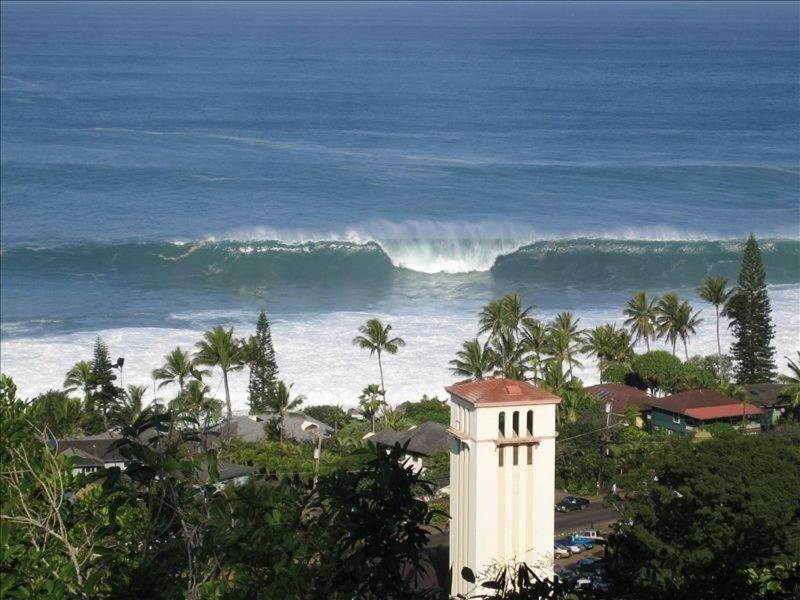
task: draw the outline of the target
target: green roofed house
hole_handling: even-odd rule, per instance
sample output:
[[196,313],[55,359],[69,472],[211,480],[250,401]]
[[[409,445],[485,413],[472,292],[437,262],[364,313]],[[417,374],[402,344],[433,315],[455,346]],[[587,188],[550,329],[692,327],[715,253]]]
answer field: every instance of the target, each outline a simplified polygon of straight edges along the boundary
[[696,389],[660,398],[650,398],[646,403],[651,407],[647,417],[649,430],[653,432],[658,431],[676,432],[687,435],[694,435],[700,427],[716,423],[722,423],[740,427],[744,420],[746,432],[760,432],[762,416],[765,412],[763,408],[749,402],[744,404],[737,400],[708,389]]

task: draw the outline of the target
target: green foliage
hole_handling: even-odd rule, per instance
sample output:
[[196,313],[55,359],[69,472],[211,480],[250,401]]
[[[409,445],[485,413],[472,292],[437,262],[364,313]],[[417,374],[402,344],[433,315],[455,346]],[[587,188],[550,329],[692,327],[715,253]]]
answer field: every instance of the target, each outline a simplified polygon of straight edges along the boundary
[[726,383],[728,379],[728,375],[731,371],[732,363],[730,356],[722,354],[721,357],[717,355],[711,355],[701,356],[697,355],[690,358],[685,364],[693,365],[701,368],[711,373],[719,382]]
[[58,390],[50,390],[37,396],[30,401],[28,412],[29,416],[38,429],[45,431],[54,438],[64,438],[79,435],[81,431],[82,406],[80,399],[70,398],[65,392]]
[[626,379],[631,370],[629,365],[616,362],[611,362],[606,364],[601,373],[601,380],[607,383],[622,384],[626,384],[627,379]]
[[414,425],[419,425],[423,423],[432,421],[449,426],[450,418],[450,410],[446,402],[441,401],[436,397],[430,398],[425,394],[418,402],[407,402],[398,407],[398,411],[402,412],[405,418]]
[[408,598],[416,595],[414,583],[421,574],[423,550],[429,536],[429,528],[436,513],[417,495],[432,495],[434,486],[417,477],[412,468],[401,464],[403,449],[397,446],[386,453],[384,448],[372,447],[361,451],[369,461],[360,469],[338,471],[320,479],[316,495],[310,506],[320,511],[315,532],[321,541],[320,569],[315,581],[320,588],[318,597],[330,597],[338,590],[347,590],[347,597]]
[[246,360],[249,366],[248,400],[251,414],[257,414],[266,410],[269,397],[274,395],[277,385],[278,369],[271,334],[269,322],[265,311],[261,311],[257,323],[255,335],[250,337],[247,343]]
[[336,431],[351,422],[352,419],[342,407],[338,405],[317,405],[303,408],[304,414],[330,426]]
[[704,426],[700,429],[709,433],[713,438],[724,439],[728,439],[739,435],[738,431],[731,425],[727,423],[714,423]]
[[743,260],[736,290],[729,300],[725,311],[731,320],[731,325],[735,338],[731,351],[735,365],[734,370],[736,380],[739,384],[772,382],[776,375],[775,352],[772,342],[774,335],[774,328],[771,318],[771,307],[765,281],[766,277],[759,247],[752,234],[745,245]]
[[632,370],[642,382],[644,388],[652,393],[665,392],[670,392],[676,388],[682,369],[682,363],[678,358],[666,351],[652,351],[636,356],[632,362]]
[[621,504],[622,518],[610,540],[614,558],[611,565],[616,595],[621,597],[678,598],[690,600],[704,598],[732,599],[750,597],[758,592],[758,585],[749,577],[750,570],[789,564],[800,556],[800,514],[797,510],[797,500],[800,496],[800,447],[795,440],[757,436],[733,436],[696,443],[686,440],[673,439],[650,454],[638,475],[627,483],[625,501]]
[[[300,444],[289,442],[282,442],[271,440],[261,440],[253,442],[247,442],[237,438],[228,439],[220,450],[220,459],[233,463],[256,467],[263,474],[278,477],[302,475],[309,476],[314,473],[314,467],[313,448],[311,444]],[[350,457],[345,453],[323,449],[320,462],[320,472],[324,474],[334,471],[346,464],[353,465]]]

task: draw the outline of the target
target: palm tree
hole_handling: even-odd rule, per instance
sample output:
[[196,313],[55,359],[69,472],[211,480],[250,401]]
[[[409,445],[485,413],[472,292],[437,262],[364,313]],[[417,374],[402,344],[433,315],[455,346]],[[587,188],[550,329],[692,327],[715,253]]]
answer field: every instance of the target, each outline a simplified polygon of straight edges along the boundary
[[221,403],[217,400],[208,396],[209,388],[200,379],[192,379],[186,386],[183,392],[170,401],[169,405],[170,409],[178,413],[184,414],[195,420],[199,423],[205,425],[218,422],[221,414]]
[[121,401],[116,404],[112,410],[111,416],[111,420],[114,425],[121,427],[131,425],[138,418],[142,411],[144,396],[149,386],[128,385],[122,397]]
[[585,334],[581,351],[589,356],[596,356],[598,360],[598,368],[600,372],[601,384],[603,372],[610,362],[627,363],[633,356],[633,342],[630,334],[625,328],[617,329],[616,324],[605,324],[588,331]]
[[306,398],[302,395],[292,397],[291,392],[294,384],[287,385],[283,380],[279,380],[273,393],[268,396],[267,401],[268,408],[278,416],[280,441],[283,442],[284,432],[284,424],[285,416],[292,413],[295,409],[302,405]]
[[545,366],[545,356],[548,352],[548,336],[547,331],[540,321],[533,319],[527,319],[523,325],[521,340],[521,344],[523,349],[526,354],[525,361],[528,365],[532,373],[532,380],[538,385],[543,375],[543,370]]
[[696,328],[703,319],[698,317],[701,311],[693,312],[693,306],[685,301],[679,307],[677,328],[678,334],[682,341],[685,353],[685,360],[689,360],[688,351],[688,339],[690,335],[696,334]]
[[791,375],[780,374],[779,378],[781,382],[788,386],[782,390],[784,394],[788,396],[795,413],[800,409],[800,350],[797,353],[797,361],[793,360],[786,356],[787,364]]
[[725,380],[725,375],[723,367],[720,334],[720,307],[725,305],[732,294],[733,290],[727,290],[727,284],[728,280],[724,277],[720,276],[709,276],[704,281],[697,291],[700,297],[715,306],[716,326],[716,334],[718,349],[718,366],[721,382]]
[[658,337],[665,337],[667,341],[672,347],[672,354],[675,355],[675,349],[679,333],[681,318],[681,305],[678,297],[675,292],[671,292],[659,299],[655,309],[656,315],[655,324]]
[[462,349],[456,352],[456,358],[449,362],[454,366],[450,369],[455,375],[473,380],[482,380],[485,376],[491,372],[496,363],[497,358],[492,350],[483,346],[476,337],[475,339],[463,342]]
[[523,361],[523,346],[519,343],[514,335],[510,330],[501,334],[494,339],[491,349],[486,351],[491,352],[496,356],[495,364],[497,368],[494,374],[510,379],[518,379],[522,378],[524,374]]
[[205,332],[201,341],[196,344],[198,350],[195,356],[195,363],[220,368],[222,372],[228,421],[232,418],[232,408],[229,387],[228,376],[229,372],[239,370],[243,368],[242,354],[240,345],[233,335],[233,328],[226,330],[221,326],[217,326],[212,330]]
[[81,390],[84,396],[84,408],[91,406],[91,397],[93,389],[92,374],[92,367],[90,362],[83,360],[76,363],[67,373],[63,386],[66,392]]
[[549,336],[548,341],[553,360],[559,362],[562,368],[566,366],[568,374],[571,378],[573,367],[581,367],[581,363],[576,357],[579,352],[578,344],[581,339],[583,332],[577,328],[580,319],[575,319],[571,312],[566,311],[558,314],[554,320],[548,327]]
[[385,389],[382,365],[382,353],[385,352],[392,355],[396,354],[401,347],[405,346],[405,341],[399,337],[390,337],[392,328],[391,324],[383,325],[379,319],[375,318],[367,321],[365,325],[359,327],[359,331],[362,335],[356,336],[353,340],[353,344],[359,347],[370,351],[370,356],[377,353],[381,384],[381,390],[385,398],[386,393]]
[[645,291],[639,291],[627,303],[626,307],[623,311],[624,316],[628,317],[623,324],[629,327],[637,342],[644,338],[647,351],[650,352],[649,339],[656,337],[656,327],[655,323],[657,314],[655,309],[656,301],[655,299],[648,301]]
[[[490,301],[479,314],[479,334],[488,334],[486,347],[493,346],[498,358],[503,375],[511,368],[513,361],[510,356],[506,356],[506,351],[517,348],[525,323],[532,320],[529,315],[533,307],[523,309],[521,295],[514,293],[510,293],[501,298]],[[514,370],[520,370],[520,365],[513,365]]]
[[188,352],[184,351],[179,347],[177,347],[164,357],[165,362],[161,367],[152,371],[152,378],[161,382],[158,386],[158,390],[177,382],[179,389],[179,394],[183,394],[187,382],[190,378],[199,379],[208,374],[208,371],[197,369],[197,365],[193,362]]
[[362,412],[371,419],[372,432],[375,433],[376,418],[378,410],[385,406],[385,401],[384,394],[380,387],[376,384],[370,384],[363,389],[359,399]]

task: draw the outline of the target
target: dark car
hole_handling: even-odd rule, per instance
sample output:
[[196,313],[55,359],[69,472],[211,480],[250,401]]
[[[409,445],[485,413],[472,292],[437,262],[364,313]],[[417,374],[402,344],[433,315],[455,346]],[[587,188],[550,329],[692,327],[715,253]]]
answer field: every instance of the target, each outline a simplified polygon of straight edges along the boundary
[[585,509],[589,504],[589,500],[578,497],[568,496],[555,505],[555,509],[560,512],[567,512]]

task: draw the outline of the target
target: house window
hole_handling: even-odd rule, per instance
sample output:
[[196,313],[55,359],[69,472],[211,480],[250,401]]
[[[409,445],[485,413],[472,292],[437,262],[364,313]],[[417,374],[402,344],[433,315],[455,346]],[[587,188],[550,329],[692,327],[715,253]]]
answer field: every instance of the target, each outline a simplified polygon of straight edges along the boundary
[[504,466],[504,448],[499,446],[498,451],[498,464],[499,468]]
[[513,411],[512,421],[513,435],[515,437],[519,437],[519,411]]
[[533,437],[533,411],[528,409],[527,413],[526,426],[527,437]]
[[500,412],[498,419],[498,425],[499,437],[505,437],[505,412]]
[[513,446],[513,455],[512,453],[513,459],[513,464],[514,466],[518,465],[518,446],[514,445],[516,446]]
[[680,423],[680,416],[676,414],[673,414],[672,419],[673,423]]
[[533,445],[527,445],[527,463],[528,465],[532,465],[533,459]]

